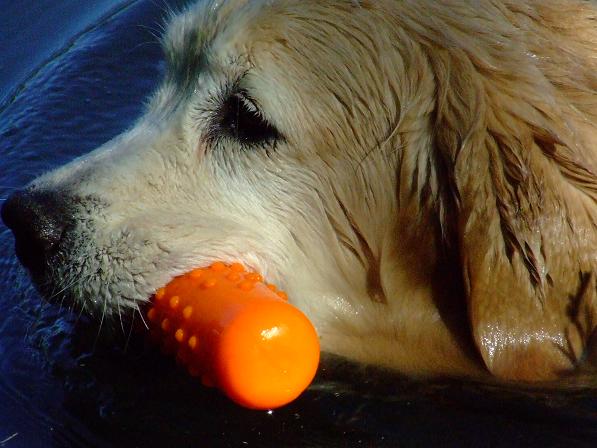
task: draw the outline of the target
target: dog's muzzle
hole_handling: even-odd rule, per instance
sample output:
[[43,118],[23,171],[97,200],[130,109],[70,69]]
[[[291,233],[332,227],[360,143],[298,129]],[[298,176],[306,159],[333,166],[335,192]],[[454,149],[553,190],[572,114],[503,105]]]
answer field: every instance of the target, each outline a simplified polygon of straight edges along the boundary
[[27,189],[14,192],[4,204],[1,211],[1,217],[6,226],[11,229],[15,237],[15,246],[17,255],[22,264],[31,271],[31,275],[38,276],[43,275],[48,268],[48,264],[72,218],[69,212],[69,206],[63,194],[52,192]]

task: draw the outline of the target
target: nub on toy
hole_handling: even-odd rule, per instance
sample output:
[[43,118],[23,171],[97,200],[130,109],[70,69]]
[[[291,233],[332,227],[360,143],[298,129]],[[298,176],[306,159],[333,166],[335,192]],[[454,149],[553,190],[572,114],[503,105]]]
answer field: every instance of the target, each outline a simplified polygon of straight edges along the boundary
[[286,294],[271,284],[265,284],[260,274],[249,272],[239,263],[228,265],[218,261],[207,268],[197,269],[175,279],[155,293],[147,314],[151,335],[160,343],[166,353],[175,353],[177,361],[186,367],[191,375],[200,377],[204,385],[217,387],[238,404],[255,409],[272,409],[288,403],[296,398],[313,380],[319,361],[319,342],[314,327],[303,313],[288,303]]

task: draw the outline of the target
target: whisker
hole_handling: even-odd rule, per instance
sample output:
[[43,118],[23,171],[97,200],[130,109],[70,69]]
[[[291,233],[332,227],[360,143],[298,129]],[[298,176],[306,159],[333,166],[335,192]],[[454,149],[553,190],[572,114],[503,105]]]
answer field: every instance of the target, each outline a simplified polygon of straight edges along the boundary
[[181,8],[182,7],[178,6],[169,5],[166,0],[156,1],[158,0],[151,0],[152,5],[161,10],[161,13],[167,17],[171,18],[179,12],[180,12]]
[[129,346],[129,344],[132,334],[134,328],[135,320],[135,309],[133,309],[133,310],[130,327],[128,333],[125,343],[124,349],[124,353],[126,354]]
[[120,304],[120,299],[115,300],[117,304],[117,308],[120,324],[123,335],[127,333],[125,333],[124,324],[122,318],[122,312]]
[[158,42],[146,41],[144,42],[142,42],[136,45],[132,49],[132,51],[136,50],[141,47],[148,45],[159,45],[159,43]]
[[160,35],[164,30],[155,29],[151,27],[145,25],[139,24],[138,27],[148,32],[155,40],[156,41],[152,43],[160,44]]
[[65,286],[59,291],[49,296],[48,300],[51,300],[68,289],[81,283],[88,280],[91,276],[95,275],[95,273],[90,273],[83,277],[77,277],[75,276],[72,281]]
[[79,312],[75,320],[75,324],[78,324],[81,318],[82,317],[85,310],[85,306],[81,304]]
[[149,329],[149,327],[145,320],[143,316],[143,314],[140,308],[138,303],[136,304],[135,305],[135,310],[138,312],[141,319],[143,323],[143,324],[148,331]]
[[93,353],[95,353],[100,336],[104,321],[107,309],[107,302],[108,302],[105,297],[104,300],[104,304],[97,334],[93,345],[92,352]]

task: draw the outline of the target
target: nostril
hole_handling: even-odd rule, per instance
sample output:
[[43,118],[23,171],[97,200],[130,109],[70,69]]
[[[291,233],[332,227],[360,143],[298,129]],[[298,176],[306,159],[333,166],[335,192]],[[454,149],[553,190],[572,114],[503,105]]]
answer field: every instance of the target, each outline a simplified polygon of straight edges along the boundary
[[3,206],[1,212],[2,221],[13,231],[15,237],[17,254],[22,263],[28,268],[38,270],[44,265],[48,254],[61,239],[67,222],[66,217],[66,207],[65,202],[59,194],[51,192],[25,190],[17,192],[10,196]]

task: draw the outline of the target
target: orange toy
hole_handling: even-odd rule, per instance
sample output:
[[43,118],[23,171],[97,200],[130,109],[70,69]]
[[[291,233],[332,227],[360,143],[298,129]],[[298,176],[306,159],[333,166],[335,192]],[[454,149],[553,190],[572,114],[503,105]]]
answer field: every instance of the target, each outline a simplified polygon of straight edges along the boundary
[[198,269],[174,279],[165,287],[156,292],[147,315],[152,335],[161,342],[166,352],[175,352],[178,361],[186,366],[192,376],[200,376],[205,385],[218,387],[235,402],[252,409],[269,409],[281,406],[295,399],[313,380],[319,361],[319,343],[315,329],[303,313],[288,303],[286,295],[271,284],[265,284],[259,274],[246,271],[240,263],[229,265],[217,261],[208,268]]

